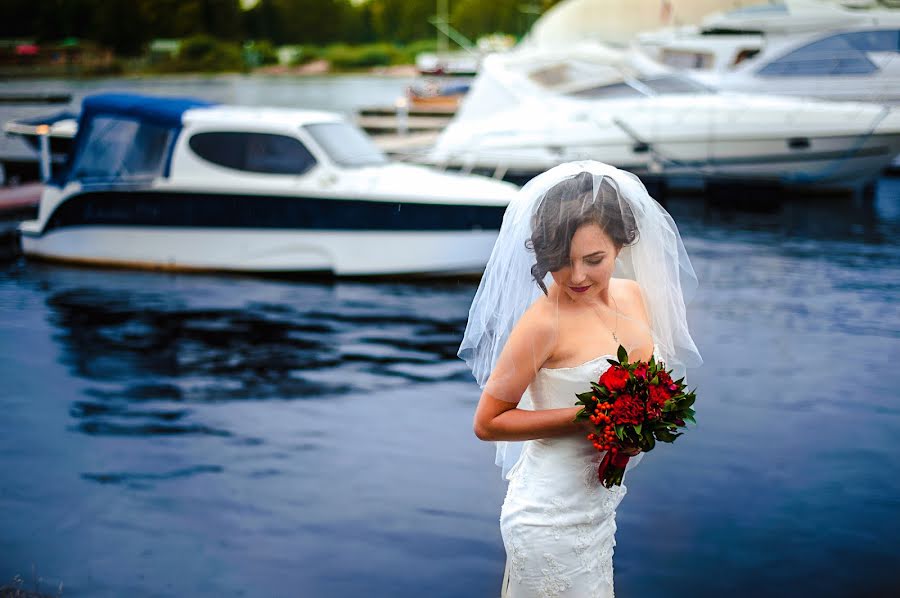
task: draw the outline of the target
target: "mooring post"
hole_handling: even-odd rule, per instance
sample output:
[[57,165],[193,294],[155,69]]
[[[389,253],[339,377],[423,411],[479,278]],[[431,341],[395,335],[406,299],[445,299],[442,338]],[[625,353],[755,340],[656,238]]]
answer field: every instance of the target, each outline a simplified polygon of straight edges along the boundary
[[50,179],[51,173],[50,147],[49,140],[50,127],[46,125],[41,125],[36,129],[39,137],[40,157],[40,171],[41,181],[46,183]]

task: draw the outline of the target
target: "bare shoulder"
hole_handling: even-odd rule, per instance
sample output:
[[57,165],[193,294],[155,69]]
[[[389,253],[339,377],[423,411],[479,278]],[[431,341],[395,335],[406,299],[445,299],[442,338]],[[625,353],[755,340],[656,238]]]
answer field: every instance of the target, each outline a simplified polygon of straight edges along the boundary
[[644,302],[642,289],[636,281],[630,279],[614,278],[611,281],[611,289],[618,301],[620,301],[619,307],[624,313],[638,317],[648,323],[649,320]]
[[639,284],[635,280],[622,278],[612,278],[610,279],[614,292],[618,291],[619,295],[624,299],[632,300],[636,298],[641,299],[641,289]]
[[516,325],[516,328],[522,328],[533,334],[539,334],[543,336],[548,336],[555,335],[558,327],[557,325],[558,311],[555,304],[546,296],[541,296],[527,309]]

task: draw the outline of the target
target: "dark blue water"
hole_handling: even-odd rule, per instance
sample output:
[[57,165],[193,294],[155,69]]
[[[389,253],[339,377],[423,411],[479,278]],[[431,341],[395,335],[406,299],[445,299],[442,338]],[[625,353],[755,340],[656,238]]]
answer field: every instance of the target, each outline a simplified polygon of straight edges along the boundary
[[[492,447],[475,439],[470,423],[479,392],[455,354],[475,285],[472,281],[360,283],[92,270],[20,262],[0,266],[0,399],[4,425],[0,453],[0,585],[17,575],[51,593],[63,582],[63,596],[324,596],[497,596],[505,560],[497,522],[505,487],[492,463]],[[896,374],[900,332],[900,180],[883,180],[875,202],[804,199],[754,211],[732,210],[690,199],[669,202],[702,283],[689,312],[692,329],[707,363],[690,377],[699,388],[698,425],[673,446],[661,446],[628,476],[629,493],[619,510],[615,567],[618,594],[625,597],[786,596],[890,596],[900,591],[900,400]]]

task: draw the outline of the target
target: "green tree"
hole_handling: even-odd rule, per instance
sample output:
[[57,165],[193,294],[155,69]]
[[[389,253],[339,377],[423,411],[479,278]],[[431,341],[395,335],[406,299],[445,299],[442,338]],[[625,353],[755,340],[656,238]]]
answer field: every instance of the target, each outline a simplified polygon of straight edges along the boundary
[[527,32],[528,24],[528,15],[520,10],[526,3],[522,0],[497,0],[487,3],[482,0],[460,0],[453,5],[451,16],[451,24],[465,35],[471,38],[476,38],[482,35],[497,32],[521,35]]
[[397,42],[407,42],[428,37],[433,37],[436,33],[434,28],[429,21],[436,13],[436,0],[371,0],[367,3],[372,15],[374,32],[378,40]]
[[146,44],[152,37],[152,32],[149,27],[149,21],[145,12],[146,4],[131,0],[97,0],[97,5],[94,11],[93,32],[92,39],[114,50],[117,54],[129,56],[140,55],[143,51]]

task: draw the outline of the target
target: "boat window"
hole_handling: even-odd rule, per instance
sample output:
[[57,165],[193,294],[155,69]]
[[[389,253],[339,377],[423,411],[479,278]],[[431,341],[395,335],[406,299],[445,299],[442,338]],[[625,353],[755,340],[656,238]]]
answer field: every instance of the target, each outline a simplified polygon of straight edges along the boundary
[[860,75],[878,72],[878,67],[867,57],[866,52],[899,52],[898,31],[878,30],[836,34],[809,44],[789,53],[760,69],[759,74],[763,76],[818,76],[841,75]]
[[589,99],[609,99],[631,97],[641,97],[645,95],[627,83],[623,82],[607,85],[598,86],[573,92],[567,95],[578,98]]
[[349,167],[355,167],[376,166],[386,164],[388,160],[380,149],[362,132],[356,127],[345,122],[332,122],[328,123],[309,124],[304,127],[334,162],[340,166]]
[[710,89],[686,77],[675,75],[665,75],[657,77],[648,77],[636,79],[630,79],[625,82],[593,87],[568,94],[573,97],[592,99],[606,99],[648,96],[666,94],[699,94],[711,93]]
[[697,51],[668,49],[664,49],[660,60],[662,63],[677,69],[687,69],[708,70],[713,68],[714,64],[714,55],[710,53]]
[[162,174],[171,134],[171,129],[129,119],[98,116],[90,121],[87,136],[73,166],[73,177],[86,183],[99,182],[137,182],[150,180]]
[[196,154],[205,160],[224,167],[247,172],[284,175],[299,175],[308,172],[316,163],[315,158],[298,139],[283,135],[264,133],[224,131],[197,133],[190,138],[189,145]]
[[544,88],[557,93],[576,96],[581,92],[589,92],[598,88],[610,87],[609,93],[615,93],[614,85],[623,82],[626,77],[630,75],[630,70],[621,67],[594,61],[574,59],[565,62],[545,65],[530,69],[527,74],[530,81]]
[[639,78],[639,81],[657,95],[664,94],[700,94],[711,93],[711,90],[707,87],[686,77],[678,75],[664,75],[665,76]]

